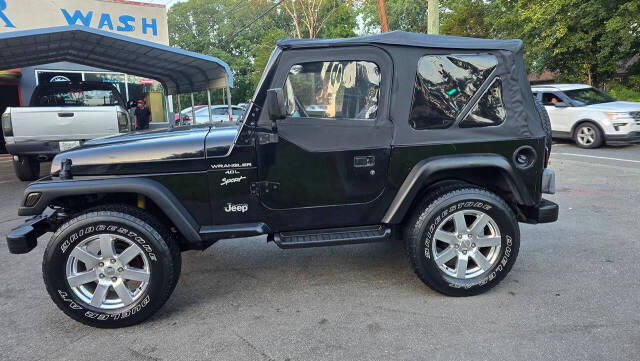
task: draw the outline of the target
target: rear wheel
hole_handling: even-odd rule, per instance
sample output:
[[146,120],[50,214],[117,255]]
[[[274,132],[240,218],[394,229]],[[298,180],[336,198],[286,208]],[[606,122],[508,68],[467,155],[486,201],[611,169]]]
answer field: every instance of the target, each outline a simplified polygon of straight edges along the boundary
[[69,316],[87,325],[106,328],[122,327],[140,323],[158,310],[168,298],[175,287],[180,273],[180,259],[179,250],[171,235],[159,221],[149,214],[137,208],[126,206],[108,206],[94,209],[73,218],[55,232],[44,254],[43,275],[49,294],[59,308]]
[[40,172],[40,162],[35,157],[25,156],[19,156],[17,161],[14,156],[13,165],[15,173],[18,178],[23,181],[32,181],[38,179]]
[[542,121],[542,127],[544,131],[545,135],[545,144],[549,153],[552,147],[552,129],[550,119],[548,113],[545,108],[541,101],[534,99],[536,109]]
[[418,277],[429,287],[441,293],[452,296],[468,296],[482,293],[492,288],[504,278],[515,262],[519,247],[519,229],[515,215],[506,203],[496,195],[480,188],[460,188],[454,190],[448,189],[438,192],[424,201],[410,221],[405,232],[405,242],[411,264]]

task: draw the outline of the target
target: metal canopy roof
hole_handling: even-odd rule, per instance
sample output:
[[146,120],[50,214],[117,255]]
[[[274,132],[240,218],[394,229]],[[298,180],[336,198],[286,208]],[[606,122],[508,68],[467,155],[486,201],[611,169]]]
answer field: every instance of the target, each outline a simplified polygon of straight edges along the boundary
[[177,94],[226,87],[228,81],[230,87],[233,87],[233,78],[229,66],[224,62],[217,58],[126,36],[82,26],[73,25],[12,32],[0,33],[0,47],[2,55],[0,59],[0,69],[9,69],[63,61],[71,62],[154,79],[162,83],[167,94]]

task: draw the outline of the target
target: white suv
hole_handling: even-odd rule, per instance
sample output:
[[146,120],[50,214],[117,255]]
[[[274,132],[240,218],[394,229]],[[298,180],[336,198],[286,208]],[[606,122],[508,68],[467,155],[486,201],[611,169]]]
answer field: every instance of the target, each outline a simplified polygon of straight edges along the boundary
[[550,117],[553,135],[556,138],[572,138],[580,148],[596,148],[605,143],[626,142],[640,142],[640,102],[632,102],[618,101],[611,96],[588,85],[580,84],[554,84],[532,86],[532,91],[535,97],[543,103]]

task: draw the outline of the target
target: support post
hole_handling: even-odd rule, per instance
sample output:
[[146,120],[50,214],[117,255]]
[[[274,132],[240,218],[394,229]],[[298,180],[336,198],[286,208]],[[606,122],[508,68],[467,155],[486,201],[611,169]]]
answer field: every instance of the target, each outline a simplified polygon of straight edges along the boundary
[[226,91],[228,108],[228,114],[230,122],[233,119],[232,114],[232,109],[231,96],[228,77],[227,75]]
[[194,96],[192,91],[191,93],[191,105],[192,121],[192,125],[194,125],[196,124],[195,113],[195,109]]
[[428,0],[428,34],[439,34],[439,0]]
[[207,89],[207,103],[208,107],[209,123],[212,124],[212,117],[211,100],[211,96],[210,89]]
[[126,97],[126,98],[127,103],[130,99],[129,96],[128,79],[128,75],[126,74],[124,74],[125,89]]
[[178,122],[181,126],[182,125],[181,110],[182,112],[181,103],[180,94],[177,95],[178,111]]
[[165,92],[165,94],[165,95],[164,99],[166,119],[169,125],[169,128],[172,128],[173,121],[170,118],[169,96]]

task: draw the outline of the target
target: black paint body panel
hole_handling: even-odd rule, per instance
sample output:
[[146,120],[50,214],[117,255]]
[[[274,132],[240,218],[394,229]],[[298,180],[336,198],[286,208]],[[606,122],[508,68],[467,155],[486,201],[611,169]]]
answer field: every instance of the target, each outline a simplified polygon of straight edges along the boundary
[[[512,197],[508,202],[524,216],[541,204],[541,181],[546,153],[541,123],[534,108],[529,90],[522,90],[526,75],[519,50],[493,49],[485,50],[498,58],[499,64],[493,76],[501,76],[504,86],[507,120],[499,127],[414,130],[408,123],[417,61],[424,54],[448,54],[442,49],[405,48],[396,44],[359,45],[355,46],[315,49],[277,49],[268,64],[239,131],[234,128],[183,127],[162,131],[139,132],[87,142],[83,147],[59,154],[52,165],[53,179],[31,184],[25,192],[40,190],[48,193],[44,200],[67,194],[87,194],[103,191],[147,194],[164,211],[172,212],[170,217],[192,245],[209,244],[219,238],[281,232],[400,223],[419,192],[442,180],[470,180],[461,177],[462,171],[478,180],[507,179],[502,186]],[[380,95],[376,118],[365,121],[341,119],[286,118],[272,121],[264,109],[266,89],[283,87],[291,65],[306,61],[321,61],[332,59],[373,61],[381,68]],[[531,146],[537,154],[536,162],[528,169],[517,169],[512,160],[515,150],[524,145]],[[60,165],[64,159],[71,159],[71,179],[58,179]],[[38,207],[21,207],[21,214],[36,214],[42,210]],[[456,53],[479,53],[475,48]],[[154,188],[145,192],[144,186]]]

